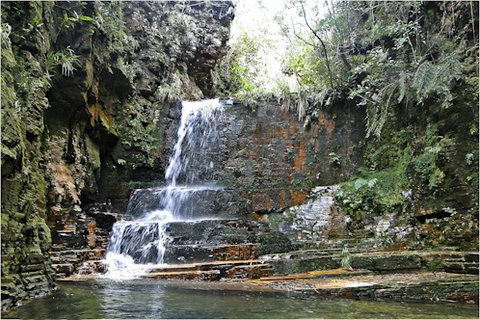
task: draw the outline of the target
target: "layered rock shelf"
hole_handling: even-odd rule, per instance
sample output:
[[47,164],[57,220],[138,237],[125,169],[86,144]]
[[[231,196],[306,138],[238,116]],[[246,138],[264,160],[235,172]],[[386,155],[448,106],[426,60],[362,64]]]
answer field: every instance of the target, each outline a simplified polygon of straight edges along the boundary
[[[137,279],[166,280],[182,280],[230,283],[243,283],[234,290],[254,290],[295,291],[313,294],[340,296],[354,298],[409,300],[431,300],[449,302],[478,302],[479,252],[463,251],[452,247],[439,250],[392,250],[373,236],[365,237],[365,233],[356,231],[357,238],[348,237],[348,226],[343,215],[336,211],[334,198],[335,186],[316,188],[305,204],[291,208],[279,216],[284,220],[272,230],[272,222],[235,219],[215,219],[169,222],[164,227],[165,236],[169,239],[165,248],[164,261],[167,265],[150,267]],[[70,282],[91,280],[104,281],[101,276],[106,270],[100,254],[84,263],[76,273],[59,280]],[[351,270],[342,268],[342,260],[349,255]],[[284,217],[296,217],[291,221]],[[289,225],[284,222],[294,221]]]
[[383,300],[393,299],[399,301],[425,300],[430,301],[478,303],[479,276],[472,275],[456,274],[440,272],[420,272],[359,275],[347,270],[341,270],[332,275],[327,272],[321,272],[311,273],[311,277],[292,275],[288,277],[281,277],[261,278],[253,283],[259,286],[266,286],[284,291],[294,291],[329,296],[327,295],[339,296],[349,298]]
[[[478,273],[478,253],[441,251],[437,252],[428,251],[400,252],[365,252],[351,255],[354,268],[349,270],[338,268],[341,258],[330,253],[309,251],[302,254],[298,252],[285,253],[279,260],[279,255],[262,256],[261,259],[220,261],[185,264],[175,264],[152,268],[138,279],[172,280],[191,280],[191,285],[183,284],[183,286],[195,286],[195,281],[220,281],[223,285],[215,285],[211,288],[245,291],[263,291],[267,289],[277,291],[291,291],[328,296],[332,295],[353,298],[382,300],[389,299],[404,301],[417,300],[478,303],[479,278]],[[59,280],[65,282],[74,282],[91,280],[102,281],[98,273],[76,274]],[[463,267],[454,270],[450,269],[450,260],[463,261]],[[100,267],[97,271],[103,271]],[[284,267],[287,262],[288,268]]]

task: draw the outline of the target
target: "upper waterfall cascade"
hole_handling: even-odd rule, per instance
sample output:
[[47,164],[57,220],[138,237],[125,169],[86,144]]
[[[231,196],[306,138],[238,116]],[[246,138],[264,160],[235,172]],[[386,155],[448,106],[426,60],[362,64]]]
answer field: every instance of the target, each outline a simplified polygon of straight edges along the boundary
[[221,146],[221,138],[217,130],[217,125],[222,116],[223,106],[218,100],[204,100],[196,102],[183,102],[180,123],[177,133],[177,140],[172,152],[165,174],[166,185],[162,187],[146,189],[138,189],[133,192],[130,198],[126,214],[131,220],[120,221],[114,224],[106,256],[107,277],[116,278],[131,277],[143,272],[153,265],[163,264],[163,259],[168,240],[165,234],[166,224],[170,222],[207,218],[212,214],[207,205],[202,205],[202,201],[210,194],[223,190],[215,182],[215,157]]

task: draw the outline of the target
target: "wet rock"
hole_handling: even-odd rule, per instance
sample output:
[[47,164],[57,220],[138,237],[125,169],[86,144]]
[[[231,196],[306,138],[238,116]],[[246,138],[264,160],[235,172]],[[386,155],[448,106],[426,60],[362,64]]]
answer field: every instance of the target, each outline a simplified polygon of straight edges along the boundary
[[[176,212],[173,213],[175,217],[187,220],[194,219],[231,216],[230,212],[235,205],[232,190],[226,190],[219,186],[206,186],[192,187],[190,189],[186,187],[180,187],[181,191],[174,194]],[[137,218],[144,214],[166,206],[162,201],[167,198],[166,193],[171,191],[166,187],[151,188],[135,190],[130,198],[126,213],[128,215]]]
[[[273,213],[268,215],[268,220],[271,227],[289,236],[289,238],[300,246],[304,243],[313,242],[324,242],[330,235],[344,235],[346,230],[346,225],[342,215],[337,212],[335,201],[335,192],[339,186],[325,186],[315,188],[310,195],[309,199],[303,204],[291,207],[280,213]],[[340,219],[336,218],[340,215]]]
[[325,296],[339,296],[349,298],[361,298],[379,300],[391,299],[401,301],[418,300],[452,302],[466,302],[473,303],[478,302],[478,276],[441,273],[421,272],[414,272],[405,274],[392,274],[382,275],[376,274],[370,275],[342,274],[336,277],[302,278],[296,279],[294,274],[289,277],[282,277],[262,278],[260,284],[287,291],[295,291],[308,292]]
[[[377,272],[387,273],[396,272],[410,272],[416,270],[428,270],[434,272],[468,273],[475,274],[478,267],[478,262],[471,262],[465,261],[465,257],[470,257],[471,253],[467,253],[459,251],[435,251],[431,250],[419,251],[371,251],[363,250],[359,252],[351,252],[351,266],[355,269],[365,269]],[[316,270],[322,270],[340,268],[342,259],[341,250],[326,250],[317,249],[313,250],[305,250],[297,251],[281,254],[272,254],[259,257],[273,266],[276,274],[301,273]]]
[[228,270],[227,273],[226,278],[231,279],[257,279],[268,276],[272,273],[272,267],[268,265],[264,264],[265,265],[244,265],[236,266]]
[[177,221],[168,223],[163,226],[164,231],[160,240],[159,224],[155,222],[138,224],[130,223],[124,227],[122,239],[119,245],[119,252],[130,255],[138,263],[158,263],[160,258],[158,241],[163,241],[163,262],[176,264],[183,263],[241,260],[256,259],[260,254],[278,252],[283,252],[291,250],[291,243],[283,234],[271,231],[267,225],[258,222],[245,220],[201,220],[199,221]]
[[[225,253],[225,257],[218,260],[231,260],[249,258],[255,258],[260,254],[289,251],[292,247],[289,239],[279,232],[271,231],[267,225],[258,222],[245,220],[205,220],[196,222],[173,222],[166,225],[166,235],[170,239],[167,246],[166,257],[170,256],[174,257],[176,253],[169,253],[169,247],[173,248],[176,246],[197,246],[197,248],[217,246],[236,249]],[[212,253],[208,259],[220,258],[219,254]]]

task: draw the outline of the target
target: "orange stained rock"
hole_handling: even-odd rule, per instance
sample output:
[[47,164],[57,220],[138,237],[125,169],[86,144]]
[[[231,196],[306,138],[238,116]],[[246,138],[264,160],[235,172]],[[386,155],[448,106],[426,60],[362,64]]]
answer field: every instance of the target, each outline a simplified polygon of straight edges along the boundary
[[281,208],[285,208],[286,206],[286,192],[282,190],[282,191],[279,192],[278,203],[277,202],[277,207]]
[[318,289],[339,288],[352,288],[359,287],[372,286],[376,284],[376,283],[361,281],[354,281],[347,279],[332,279],[324,282],[315,284],[315,288]]
[[292,135],[296,134],[298,131],[298,127],[296,122],[295,121],[291,121],[290,123],[289,130],[289,134]]
[[274,131],[273,136],[274,138],[287,139],[288,137],[288,130],[283,127],[279,125],[278,125],[274,127]]
[[88,233],[87,238],[88,244],[90,247],[94,247],[96,243],[96,235],[95,237],[96,231],[96,221],[94,220],[87,223]]
[[290,192],[292,201],[291,205],[296,205],[302,203],[307,199],[307,195],[303,192],[302,192],[291,190]]
[[306,172],[306,149],[305,144],[301,143],[298,148],[298,151],[295,155],[293,160],[294,162],[294,168],[295,172]]
[[259,156],[258,155],[257,148],[249,148],[248,151],[248,155],[249,159],[253,159],[257,160]]
[[65,195],[65,191],[69,191],[68,192],[74,201],[79,201],[79,199],[76,188],[74,180],[72,176],[72,173],[68,166],[62,163],[56,164],[50,164],[49,169],[52,173],[52,184],[54,187],[54,191],[53,189],[54,194],[58,194]]
[[269,195],[263,192],[258,192],[252,195],[253,208],[253,211],[258,211],[267,209],[272,209],[273,207],[273,202]]
[[213,253],[216,260],[243,260],[256,259],[258,256],[258,249],[257,245],[253,244],[244,244],[240,245],[232,245],[221,248],[215,249]]
[[205,271],[184,271],[164,272],[152,273],[148,273],[142,276],[142,278],[165,279],[173,279],[177,278],[187,280],[208,280],[209,276],[216,275],[220,275],[220,270],[207,270]]

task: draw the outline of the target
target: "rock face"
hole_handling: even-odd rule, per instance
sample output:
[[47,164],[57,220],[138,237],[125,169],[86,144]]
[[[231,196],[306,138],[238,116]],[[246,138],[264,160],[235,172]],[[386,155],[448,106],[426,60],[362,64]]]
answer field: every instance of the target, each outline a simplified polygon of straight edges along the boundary
[[[42,144],[34,140],[44,129],[42,112],[48,105],[48,101],[45,97],[46,85],[40,80],[33,80],[29,83],[23,83],[27,88],[19,86],[16,70],[21,69],[21,60],[16,57],[8,36],[2,31],[1,41],[2,51],[2,185],[2,202],[1,227],[2,241],[1,248],[2,258],[1,273],[2,309],[10,307],[16,300],[30,298],[44,294],[54,287],[55,275],[50,263],[48,251],[51,245],[50,231],[46,223],[48,185],[44,173],[44,168]],[[42,71],[38,62],[30,55],[26,57],[30,70],[23,70],[33,75],[40,75]],[[27,90],[29,85],[36,90]],[[4,9],[2,4],[2,19]]]
[[335,200],[335,191],[339,188],[335,184],[334,186],[316,187],[305,203],[300,205],[291,207],[280,213],[273,213],[268,215],[268,220],[270,224],[274,229],[286,234],[303,246],[309,243],[318,243],[324,241],[332,236],[345,235],[346,229],[345,216],[337,212]]
[[244,260],[255,259],[262,254],[290,251],[292,247],[289,239],[279,232],[271,231],[267,225],[254,221],[232,220],[204,220],[196,222],[173,222],[166,225],[166,235],[170,239],[167,245],[164,260],[167,263],[184,263],[218,261],[233,260]]
[[[277,231],[271,231],[268,225],[254,221],[233,219],[184,221],[170,222],[162,226],[164,243],[163,263],[170,264],[181,264],[190,263],[257,259],[260,254],[287,252],[292,249],[290,240],[284,235]],[[133,225],[126,226],[121,241],[117,244],[122,254],[126,254],[132,257],[136,263],[145,264],[151,263],[156,264],[159,258],[157,249],[145,250],[148,245],[159,238],[159,223],[144,223],[139,226],[134,226],[136,232],[133,233],[126,229]]]
[[[288,111],[283,110],[279,104],[274,102],[265,102],[253,111],[239,104],[224,105],[224,109],[216,124],[219,137],[219,145],[209,151],[209,157],[215,164],[214,172],[210,172],[210,180],[216,181],[216,188],[202,191],[194,190],[198,196],[194,197],[198,211],[209,213],[213,217],[244,217],[253,213],[252,218],[261,219],[265,213],[280,211],[292,206],[304,203],[313,187],[322,184],[350,179],[362,163],[363,141],[364,137],[363,112],[354,106],[342,105],[320,112],[318,123],[311,123],[309,128],[304,128],[303,123]],[[158,208],[158,200],[162,192],[166,192],[165,187],[137,189],[130,198],[128,214],[142,213]],[[174,141],[177,134],[170,130],[167,140]],[[194,162],[189,168],[201,172]],[[201,218],[196,213],[192,211],[191,218]],[[335,187],[331,187],[330,193],[332,197]],[[335,152],[335,161],[329,160]],[[190,203],[185,203],[185,207],[192,207]]]
[[[163,179],[163,169],[170,152],[173,123],[178,117],[179,109],[175,100],[181,98],[200,98],[208,94],[211,87],[210,70],[224,52],[233,13],[232,2],[205,3],[145,2],[114,3],[2,2],[2,309],[9,308],[20,300],[43,294],[54,287],[55,276],[52,264],[59,275],[68,274],[84,260],[104,250],[107,235],[115,218],[108,213],[113,209],[124,209],[132,185],[150,183]],[[100,204],[109,207],[98,210]]]
[[[288,111],[283,110],[279,104],[274,102],[265,102],[253,111],[242,105],[235,104],[229,105],[225,104],[223,113],[217,124],[221,143],[212,157],[218,168],[212,175],[222,189],[214,194],[216,209],[212,211],[221,216],[237,217],[255,213],[254,218],[260,218],[262,214],[281,210],[304,202],[313,186],[350,179],[362,162],[363,142],[364,137],[363,112],[354,106],[342,105],[320,112],[318,123],[310,123],[310,128],[304,128],[303,123]],[[138,191],[146,195],[153,191]],[[328,161],[334,153],[335,161]]]
[[[309,191],[315,186],[348,179],[362,163],[362,142],[364,137],[363,112],[354,106],[343,105],[320,112],[316,123],[312,123],[309,128],[304,128],[303,122],[297,120],[294,115],[284,110],[276,103],[266,103],[261,105],[253,112],[241,106],[234,105],[226,110],[226,147],[229,152],[224,171],[221,175],[225,184],[230,185],[240,192],[240,196],[245,212],[256,212],[263,213],[284,208],[304,202]],[[341,163],[329,161],[333,153]]]
[[305,203],[291,207],[285,210],[268,214],[266,218],[271,228],[285,234],[297,246],[303,248],[322,248],[332,250],[341,250],[345,245],[354,250],[380,248],[397,248],[402,246],[407,247],[413,245],[413,240],[417,237],[418,230],[415,221],[405,221],[399,218],[397,214],[393,213],[371,218],[368,223],[356,224],[353,220],[339,205],[336,198],[336,193],[339,189],[339,185],[315,187],[309,195]]

